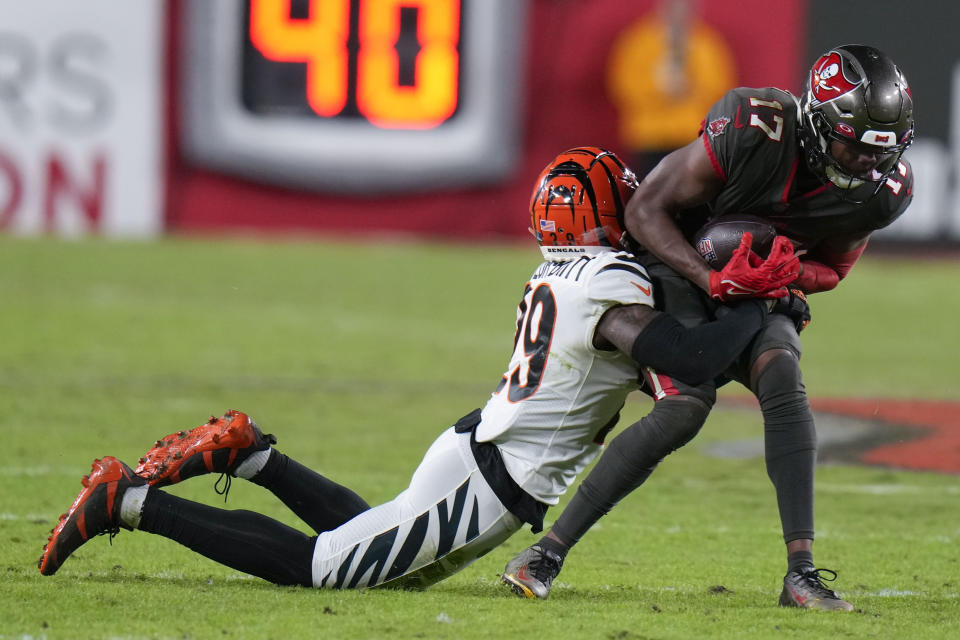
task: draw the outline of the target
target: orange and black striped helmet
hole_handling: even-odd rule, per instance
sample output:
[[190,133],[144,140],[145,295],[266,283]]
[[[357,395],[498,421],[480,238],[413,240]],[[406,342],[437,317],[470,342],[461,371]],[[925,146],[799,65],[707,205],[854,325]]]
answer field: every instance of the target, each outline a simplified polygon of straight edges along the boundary
[[580,255],[623,250],[621,239],[624,233],[624,207],[638,185],[637,178],[614,153],[597,147],[577,147],[563,152],[544,168],[537,180],[530,202],[532,232],[540,245],[545,259],[555,261],[567,260]]

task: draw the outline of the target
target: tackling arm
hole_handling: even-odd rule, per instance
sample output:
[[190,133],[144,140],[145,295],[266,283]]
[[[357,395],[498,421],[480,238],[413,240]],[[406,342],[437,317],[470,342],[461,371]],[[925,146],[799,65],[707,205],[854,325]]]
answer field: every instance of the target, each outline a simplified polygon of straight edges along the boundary
[[599,347],[610,345],[631,356],[638,364],[650,367],[694,385],[711,380],[725,370],[742,351],[761,327],[766,316],[768,305],[760,300],[748,300],[733,307],[723,318],[691,328],[686,328],[670,315],[656,311],[645,305],[633,305],[613,307],[604,314],[597,326],[597,338],[594,342]]

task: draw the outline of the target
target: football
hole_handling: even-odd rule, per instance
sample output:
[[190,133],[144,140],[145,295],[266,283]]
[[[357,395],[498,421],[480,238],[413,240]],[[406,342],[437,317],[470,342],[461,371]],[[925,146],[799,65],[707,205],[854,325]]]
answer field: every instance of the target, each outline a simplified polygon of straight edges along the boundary
[[749,232],[753,235],[752,250],[765,259],[777,234],[773,225],[768,221],[758,216],[743,214],[724,214],[708,221],[693,237],[693,245],[708,264],[715,270],[720,270],[730,259],[735,249],[739,246],[743,233]]

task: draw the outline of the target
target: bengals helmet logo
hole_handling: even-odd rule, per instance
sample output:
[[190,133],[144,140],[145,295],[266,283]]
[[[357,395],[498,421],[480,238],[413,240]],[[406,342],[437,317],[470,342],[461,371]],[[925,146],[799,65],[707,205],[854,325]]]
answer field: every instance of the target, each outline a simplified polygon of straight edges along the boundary
[[843,71],[842,59],[836,51],[831,52],[819,58],[811,70],[810,89],[813,95],[815,104],[822,104],[838,98],[848,93],[861,84],[862,79],[854,83],[845,78]]

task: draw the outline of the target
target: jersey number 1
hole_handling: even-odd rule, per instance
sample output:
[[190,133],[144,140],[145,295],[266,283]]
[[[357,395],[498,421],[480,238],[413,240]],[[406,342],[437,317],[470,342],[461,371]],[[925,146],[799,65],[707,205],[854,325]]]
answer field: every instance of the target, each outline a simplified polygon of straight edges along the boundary
[[[517,402],[532,396],[539,387],[546,364],[556,319],[556,302],[549,284],[541,284],[526,294],[520,304],[515,343],[515,353],[522,361],[505,374],[497,388],[498,393],[504,385],[509,384],[507,398],[512,402]],[[526,376],[521,375],[526,368]]]

